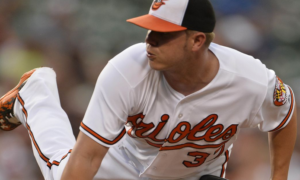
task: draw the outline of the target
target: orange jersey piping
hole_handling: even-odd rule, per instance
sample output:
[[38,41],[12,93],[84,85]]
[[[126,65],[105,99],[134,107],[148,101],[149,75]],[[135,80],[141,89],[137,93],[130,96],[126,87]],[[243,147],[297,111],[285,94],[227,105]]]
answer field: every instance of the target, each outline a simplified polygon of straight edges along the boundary
[[225,167],[225,166],[229,159],[229,152],[230,151],[226,150],[225,155],[226,158],[224,163],[223,163],[220,177],[224,178],[226,177],[223,177],[225,173],[226,168]]
[[81,123],[81,127],[86,131],[102,142],[109,145],[112,145],[116,143],[123,137],[126,132],[125,128],[123,128],[123,129],[120,133],[115,139],[111,141],[101,136],[94,131],[83,123],[82,121]]

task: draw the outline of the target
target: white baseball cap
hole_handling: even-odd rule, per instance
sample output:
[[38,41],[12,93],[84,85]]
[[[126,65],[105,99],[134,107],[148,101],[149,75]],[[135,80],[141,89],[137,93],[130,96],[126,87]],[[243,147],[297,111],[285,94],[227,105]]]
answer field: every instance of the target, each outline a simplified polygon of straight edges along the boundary
[[126,20],[129,22],[139,26],[143,28],[159,32],[171,32],[187,30],[194,30],[207,33],[213,32],[216,22],[215,15],[213,8],[209,0],[154,0],[151,6],[149,14]]

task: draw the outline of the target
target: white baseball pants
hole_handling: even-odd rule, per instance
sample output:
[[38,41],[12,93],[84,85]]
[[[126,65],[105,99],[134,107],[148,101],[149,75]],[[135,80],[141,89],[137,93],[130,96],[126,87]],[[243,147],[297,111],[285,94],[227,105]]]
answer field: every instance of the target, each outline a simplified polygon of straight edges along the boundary
[[[56,76],[53,70],[49,68],[38,68],[28,80],[24,87],[19,92],[14,108],[14,112],[17,117],[22,123],[28,131],[32,144],[34,155],[43,175],[46,180],[59,180],[70,155],[72,149],[76,141],[72,131],[70,123],[67,115],[61,107],[56,82]],[[101,167],[95,177],[95,179],[113,179],[117,180],[126,179],[140,179],[136,170],[128,164],[128,160],[125,160],[120,154],[116,152],[117,147],[115,148],[110,148],[102,163]]]

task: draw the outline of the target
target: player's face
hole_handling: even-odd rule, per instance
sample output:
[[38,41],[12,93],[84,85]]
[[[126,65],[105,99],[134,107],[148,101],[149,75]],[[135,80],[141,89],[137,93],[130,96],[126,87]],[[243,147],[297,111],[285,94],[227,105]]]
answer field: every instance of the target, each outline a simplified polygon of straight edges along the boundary
[[146,38],[147,48],[147,54],[151,68],[158,70],[165,71],[180,68],[188,57],[189,55],[187,50],[188,45],[187,42],[188,38],[188,34],[184,31],[164,33],[161,32],[149,31]]

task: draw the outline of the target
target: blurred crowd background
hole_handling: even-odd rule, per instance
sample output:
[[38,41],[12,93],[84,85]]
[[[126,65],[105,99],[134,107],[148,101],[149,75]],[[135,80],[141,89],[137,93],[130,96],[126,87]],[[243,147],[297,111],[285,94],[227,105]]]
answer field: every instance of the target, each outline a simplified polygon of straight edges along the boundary
[[[34,0],[0,0],[0,96],[15,86],[22,74],[35,67],[46,66],[54,68],[56,72],[62,107],[68,113],[76,137],[79,131],[79,126],[91,96],[97,78],[102,69],[111,58],[129,46],[139,42],[143,42],[147,31],[125,22],[126,19],[148,13],[152,0],[50,0],[46,1]],[[298,104],[300,103],[300,1],[296,0],[211,0],[217,14],[216,38],[214,42],[237,49],[258,58],[271,69],[274,69],[279,77],[293,88]],[[231,180],[269,180],[270,168],[267,134],[255,129],[244,129],[240,134],[233,150],[227,170],[227,178]],[[30,142],[27,132],[23,126],[11,132],[0,132],[0,180],[39,180],[43,178],[33,156]],[[299,180],[300,174],[300,145],[298,132],[298,139],[291,162],[289,180]]]

